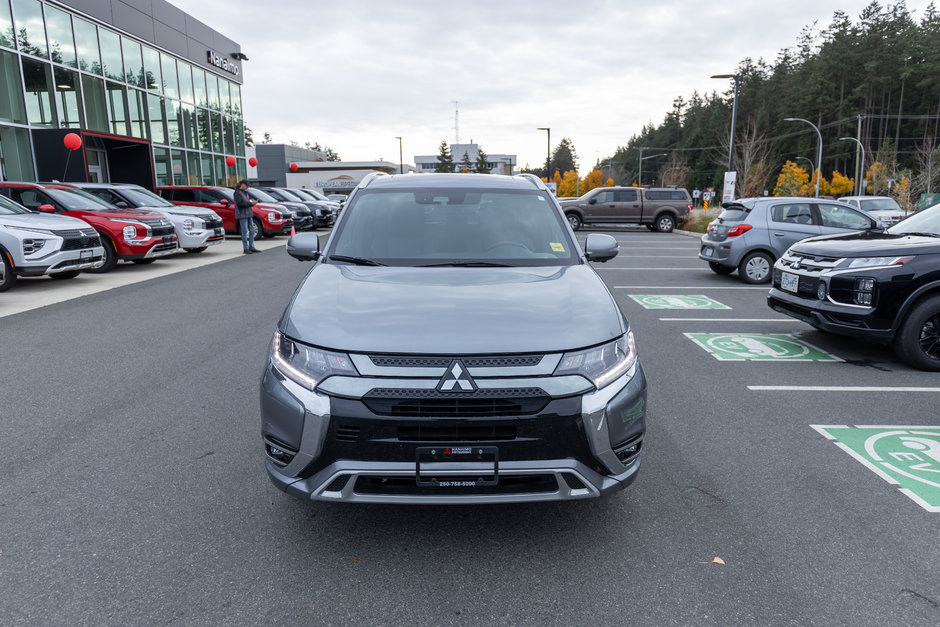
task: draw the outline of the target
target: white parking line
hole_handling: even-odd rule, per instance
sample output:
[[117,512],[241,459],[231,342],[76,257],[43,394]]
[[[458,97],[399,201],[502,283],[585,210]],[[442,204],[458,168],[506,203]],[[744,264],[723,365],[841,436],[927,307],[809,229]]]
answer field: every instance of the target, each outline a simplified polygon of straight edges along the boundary
[[782,322],[797,323],[802,321],[791,318],[756,318],[752,319],[748,318],[666,318],[660,317],[660,321],[681,322]]
[[699,267],[674,267],[670,268],[654,267],[615,267],[601,268],[595,267],[595,270],[605,270],[609,271],[620,270],[633,270],[656,271],[661,271],[710,272],[710,270]]
[[633,258],[645,259],[654,258],[675,258],[688,259],[691,257],[688,255],[628,255],[620,254],[616,259]]
[[674,286],[633,285],[627,285],[623,286],[613,286],[614,289],[673,289],[690,290],[713,289],[738,290],[762,290],[769,291],[769,287],[747,286],[688,286],[684,286],[680,287]]
[[940,393],[940,387],[917,387],[895,386],[747,386],[747,389],[753,391],[809,391],[832,392],[905,392]]

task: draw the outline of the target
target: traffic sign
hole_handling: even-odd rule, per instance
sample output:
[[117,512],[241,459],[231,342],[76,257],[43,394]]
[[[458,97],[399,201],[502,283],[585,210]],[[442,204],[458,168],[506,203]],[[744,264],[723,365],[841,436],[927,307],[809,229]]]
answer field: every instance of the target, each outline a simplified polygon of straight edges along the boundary
[[838,362],[843,361],[789,334],[710,333],[685,333],[684,335],[721,361],[803,361]]
[[630,297],[645,308],[650,309],[695,310],[727,310],[731,308],[704,295],[631,295]]
[[940,513],[940,426],[879,426],[809,425],[814,429],[890,484],[898,486],[899,490],[927,511]]

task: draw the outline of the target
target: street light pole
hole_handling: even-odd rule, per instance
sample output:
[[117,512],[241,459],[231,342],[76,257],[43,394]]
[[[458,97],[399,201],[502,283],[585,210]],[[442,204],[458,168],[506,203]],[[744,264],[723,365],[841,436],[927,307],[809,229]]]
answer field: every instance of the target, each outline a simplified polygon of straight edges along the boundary
[[797,160],[803,160],[807,161],[810,165],[811,169],[811,173],[812,172],[816,169],[812,160],[806,157],[798,156],[794,158]]
[[857,139],[853,137],[842,137],[838,140],[849,140],[857,143],[861,151],[861,155],[857,170],[857,177],[859,192],[856,194],[860,196],[865,196],[864,174],[865,156],[865,149],[863,144]]
[[400,150],[400,174],[403,174],[403,158],[402,141],[402,137],[398,136],[395,138],[399,140]]
[[545,130],[547,133],[547,158],[546,162],[547,166],[546,175],[546,181],[551,183],[551,169],[550,164],[551,154],[550,127],[538,127],[537,130]]
[[728,172],[734,171],[734,148],[736,128],[736,122],[738,106],[738,99],[740,80],[740,74],[722,74],[710,76],[713,79],[733,79],[734,83],[731,132],[729,147]]
[[817,159],[815,191],[815,197],[819,197],[819,191],[821,172],[822,148],[822,144],[823,142],[821,134],[817,126],[808,120],[800,118],[785,118],[784,121],[799,121],[808,124],[816,131],[818,138],[818,146]]
[[638,186],[642,187],[642,163],[644,160],[651,159],[659,157],[667,156],[667,153],[663,153],[644,157],[642,155],[643,148],[640,149],[640,154],[638,170]]

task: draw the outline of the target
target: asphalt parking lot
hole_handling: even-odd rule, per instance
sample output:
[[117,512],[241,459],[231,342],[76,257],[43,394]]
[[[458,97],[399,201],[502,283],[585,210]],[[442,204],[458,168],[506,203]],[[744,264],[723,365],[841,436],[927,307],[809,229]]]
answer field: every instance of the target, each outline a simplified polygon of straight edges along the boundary
[[[919,625],[940,623],[940,504],[924,482],[894,474],[931,477],[930,455],[896,447],[898,440],[939,432],[940,378],[909,369],[886,348],[822,333],[767,308],[765,287],[746,286],[734,276],[716,276],[697,257],[698,239],[638,230],[610,231],[621,242],[620,256],[597,268],[634,329],[650,388],[649,428],[640,476],[628,490],[597,501],[482,507],[357,506],[298,502],[270,486],[262,466],[256,386],[275,324],[308,266],[288,257],[280,247],[0,317],[0,624],[196,623],[406,624]],[[873,434],[897,441],[870,445]]]

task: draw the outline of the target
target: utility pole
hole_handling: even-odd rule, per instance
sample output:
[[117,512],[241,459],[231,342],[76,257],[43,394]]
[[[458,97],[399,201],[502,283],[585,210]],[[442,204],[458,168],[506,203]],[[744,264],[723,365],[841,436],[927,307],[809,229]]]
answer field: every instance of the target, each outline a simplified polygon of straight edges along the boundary
[[538,127],[537,130],[545,130],[547,133],[547,169],[546,182],[552,182],[551,169],[551,150],[550,131],[550,127]]
[[[858,114],[857,135],[858,148],[856,156],[859,164],[859,171],[856,180],[857,191],[855,195],[860,196],[864,195],[865,188],[864,181],[864,147],[861,141],[862,125],[862,115]],[[859,159],[859,150],[861,150],[861,156]]]
[[455,106],[455,114],[454,118],[455,120],[454,124],[455,136],[455,144],[460,144],[459,129],[459,110],[458,106],[460,102],[456,100],[452,102],[454,102]]

